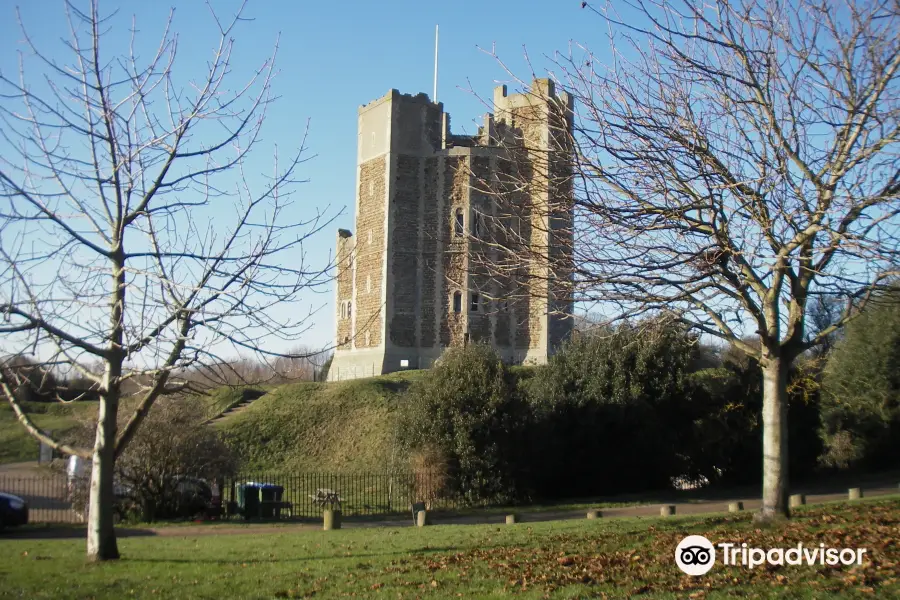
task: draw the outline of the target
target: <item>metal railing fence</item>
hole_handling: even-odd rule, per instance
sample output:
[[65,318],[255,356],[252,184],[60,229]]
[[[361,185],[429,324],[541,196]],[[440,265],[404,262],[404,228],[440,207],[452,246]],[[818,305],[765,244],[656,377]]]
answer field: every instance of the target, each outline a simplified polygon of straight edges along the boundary
[[[267,484],[281,488],[277,498],[270,494],[261,500],[275,501],[283,507],[289,502],[292,509],[279,511],[280,518],[286,518],[290,513],[295,519],[320,517],[324,506],[315,499],[321,496],[320,490],[328,490],[340,497],[340,508],[345,516],[385,516],[410,514],[412,504],[421,502],[430,510],[452,510],[489,504],[484,500],[473,500],[458,492],[452,475],[443,470],[412,472],[367,472],[353,473],[311,472],[288,474],[244,473],[218,481],[224,514],[241,514],[239,486],[250,484]],[[65,473],[51,473],[22,476],[0,476],[0,491],[20,496],[29,504],[29,522],[70,523],[84,522],[83,510],[73,499]]]
[[74,510],[65,474],[49,473],[45,474],[24,476],[8,476],[0,475],[0,491],[18,496],[27,501],[29,513],[29,522],[36,523],[44,522],[55,523],[79,523],[84,521],[81,513]]

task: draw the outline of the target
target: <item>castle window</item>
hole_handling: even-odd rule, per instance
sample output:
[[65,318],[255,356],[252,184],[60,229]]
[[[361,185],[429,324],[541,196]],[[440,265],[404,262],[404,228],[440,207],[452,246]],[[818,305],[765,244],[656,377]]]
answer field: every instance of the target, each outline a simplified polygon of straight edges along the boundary
[[347,304],[347,319],[352,318],[352,303],[348,301]]
[[453,313],[461,313],[462,297],[461,292],[457,291],[453,294]]
[[479,309],[480,297],[478,293],[473,293],[471,297],[471,303],[470,310],[473,312],[477,312]]
[[503,299],[500,303],[500,308],[501,312],[505,313],[508,312],[508,301],[507,299]]
[[464,236],[464,217],[462,208],[457,208],[455,212],[455,221],[454,232],[455,236],[460,237]]
[[346,302],[341,302],[341,318],[344,319],[346,318]]

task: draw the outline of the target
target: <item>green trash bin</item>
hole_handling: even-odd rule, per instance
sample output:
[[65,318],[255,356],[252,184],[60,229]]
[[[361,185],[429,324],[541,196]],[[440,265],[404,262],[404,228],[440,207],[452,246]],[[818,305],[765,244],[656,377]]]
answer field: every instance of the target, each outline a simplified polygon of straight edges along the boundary
[[281,502],[284,489],[282,486],[271,484],[260,484],[261,503],[265,503],[261,506],[260,515],[263,518],[280,518],[280,508],[277,508],[272,504]]
[[237,485],[237,497],[238,507],[245,520],[260,517],[260,485],[251,482]]

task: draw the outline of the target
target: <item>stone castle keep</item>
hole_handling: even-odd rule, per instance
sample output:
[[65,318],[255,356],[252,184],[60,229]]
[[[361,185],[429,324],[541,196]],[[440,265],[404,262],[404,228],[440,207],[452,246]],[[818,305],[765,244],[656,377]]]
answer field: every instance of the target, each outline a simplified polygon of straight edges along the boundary
[[[544,363],[571,331],[571,302],[560,290],[571,278],[556,267],[571,258],[571,202],[562,213],[525,208],[550,205],[554,197],[571,197],[571,166],[567,160],[554,161],[551,145],[571,130],[573,101],[565,92],[557,93],[551,80],[535,80],[530,94],[508,94],[506,85],[494,89],[493,113],[487,115],[476,136],[450,135],[450,116],[424,94],[404,95],[395,90],[359,109],[355,217],[355,232],[337,231],[336,349],[329,373],[330,380],[349,379],[431,366],[445,348],[487,341],[509,363]],[[531,260],[512,269],[527,269],[529,277],[504,276],[477,267],[475,256],[492,256],[487,239],[494,224],[512,223],[531,256],[556,256],[554,261]],[[532,167],[521,170],[528,193],[506,198],[492,192],[517,151]]]

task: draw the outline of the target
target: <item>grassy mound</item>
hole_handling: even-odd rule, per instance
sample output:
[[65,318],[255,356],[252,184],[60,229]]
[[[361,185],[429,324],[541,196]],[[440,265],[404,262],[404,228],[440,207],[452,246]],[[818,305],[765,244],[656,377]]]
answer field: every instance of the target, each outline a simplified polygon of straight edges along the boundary
[[[52,432],[55,439],[64,438],[66,433],[74,430],[80,420],[95,417],[98,409],[98,401],[83,401],[64,404],[56,402],[24,402],[23,407],[40,429]],[[0,406],[0,464],[38,460],[39,443],[29,435],[18,421],[9,404],[4,402]],[[266,388],[224,387],[212,391],[208,396],[188,396],[184,401],[193,401],[202,403],[206,414],[212,418],[241,403],[247,390],[261,392]],[[134,399],[125,399],[119,411],[128,411]]]
[[205,415],[210,419],[218,417],[234,408],[238,407],[247,402],[252,401],[277,387],[272,385],[248,385],[231,387],[225,386],[212,390],[206,395],[192,396],[203,404]]
[[[76,427],[79,417],[86,417],[95,414],[99,403],[86,401],[65,404],[29,402],[23,404],[24,409],[40,429],[53,432],[54,436],[60,436]],[[0,464],[30,461],[37,461],[39,452],[39,443],[21,426],[8,403],[2,403],[0,407]]]
[[345,472],[387,470],[391,464],[401,464],[394,427],[400,395],[422,372],[411,371],[383,376],[342,382],[326,383],[307,382],[283,385],[256,400],[241,412],[224,418],[216,424],[229,444],[240,458],[243,471],[287,472],[338,471]]

